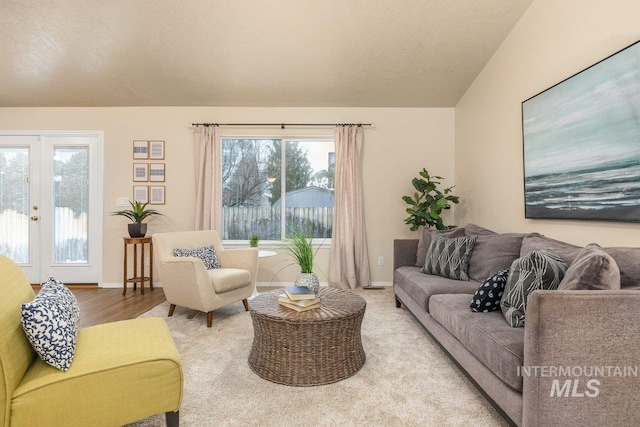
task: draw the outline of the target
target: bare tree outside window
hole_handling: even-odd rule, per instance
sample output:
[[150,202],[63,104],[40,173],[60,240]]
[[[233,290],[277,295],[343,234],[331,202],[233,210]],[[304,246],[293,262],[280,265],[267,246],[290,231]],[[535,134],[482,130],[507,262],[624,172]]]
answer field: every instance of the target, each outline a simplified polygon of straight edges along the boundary
[[[223,234],[223,240],[248,240],[251,235],[258,235],[261,241],[281,240],[295,228],[311,233],[315,238],[331,238],[334,197],[333,191],[334,149],[333,140],[240,139],[222,138],[223,162],[222,166]],[[286,229],[282,230],[282,213]],[[285,186],[282,171],[284,167]]]

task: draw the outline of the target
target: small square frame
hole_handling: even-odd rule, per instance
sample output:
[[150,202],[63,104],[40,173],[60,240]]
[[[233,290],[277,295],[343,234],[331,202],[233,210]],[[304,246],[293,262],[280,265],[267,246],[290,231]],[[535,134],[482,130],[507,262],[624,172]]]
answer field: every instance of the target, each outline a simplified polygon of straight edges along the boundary
[[145,185],[140,185],[142,186],[133,186],[133,200],[136,201],[143,203],[147,203],[149,200],[149,186]]
[[145,140],[133,140],[133,159],[140,160],[145,160],[149,158],[149,142]]
[[150,163],[149,166],[149,180],[152,182],[165,182],[165,163]]
[[164,205],[165,203],[165,186],[150,186],[150,204],[155,205]]
[[149,165],[145,163],[133,163],[133,182],[145,182],[149,181]]
[[149,141],[149,160],[164,160],[165,158],[164,141],[156,140],[154,141]]

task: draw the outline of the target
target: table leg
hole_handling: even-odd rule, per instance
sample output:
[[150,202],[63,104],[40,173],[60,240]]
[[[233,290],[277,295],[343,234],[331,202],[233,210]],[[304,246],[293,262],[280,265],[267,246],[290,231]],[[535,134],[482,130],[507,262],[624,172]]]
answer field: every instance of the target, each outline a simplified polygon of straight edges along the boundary
[[133,271],[133,276],[134,280],[133,283],[133,289],[136,290],[137,288],[137,281],[134,279],[137,279],[138,275],[138,265],[137,244],[134,243],[133,246],[134,250]]
[[143,242],[141,245],[141,262],[140,271],[141,269],[140,279],[141,295],[144,295],[144,291],[145,273],[145,250],[144,248],[145,246]]
[[150,268],[149,266],[150,289],[152,290],[154,289],[153,282],[153,244],[151,240],[149,243]]
[[127,244],[125,239],[124,244],[124,255],[123,276],[123,294],[121,295],[126,295],[127,289]]

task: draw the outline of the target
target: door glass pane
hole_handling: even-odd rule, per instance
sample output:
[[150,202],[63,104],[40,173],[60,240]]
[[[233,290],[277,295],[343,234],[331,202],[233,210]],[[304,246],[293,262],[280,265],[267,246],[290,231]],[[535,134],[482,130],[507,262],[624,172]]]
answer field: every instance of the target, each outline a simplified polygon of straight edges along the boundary
[[88,147],[54,147],[53,170],[54,232],[54,263],[86,263],[88,259],[88,240],[87,235],[89,198],[88,159]]
[[0,147],[0,253],[8,257],[17,263],[29,263],[29,165],[29,149],[25,147]]
[[285,197],[286,231],[288,237],[294,228],[314,238],[331,238],[334,202],[335,143],[331,141],[299,140],[301,141],[287,141],[285,154],[286,174],[286,192]]

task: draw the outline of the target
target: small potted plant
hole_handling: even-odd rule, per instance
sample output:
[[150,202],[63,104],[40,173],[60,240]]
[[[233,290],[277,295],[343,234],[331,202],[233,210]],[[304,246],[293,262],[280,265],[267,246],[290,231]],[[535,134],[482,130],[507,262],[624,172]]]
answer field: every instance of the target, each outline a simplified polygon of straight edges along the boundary
[[153,209],[147,209],[148,202],[144,203],[137,201],[131,202],[130,200],[131,209],[113,212],[110,214],[116,216],[123,216],[131,220],[133,222],[128,225],[128,230],[130,237],[135,238],[144,237],[147,230],[147,224],[142,222],[145,218],[156,215],[163,215],[163,214]]
[[317,294],[319,290],[319,281],[317,275],[313,270],[314,266],[314,258],[317,251],[313,251],[312,241],[312,237],[304,234],[298,230],[294,229],[291,236],[286,243],[286,248],[295,261],[300,267],[301,271],[297,276],[295,283],[296,286],[306,286]]
[[256,234],[254,234],[250,236],[249,241],[250,247],[258,247],[259,240],[259,236]]

